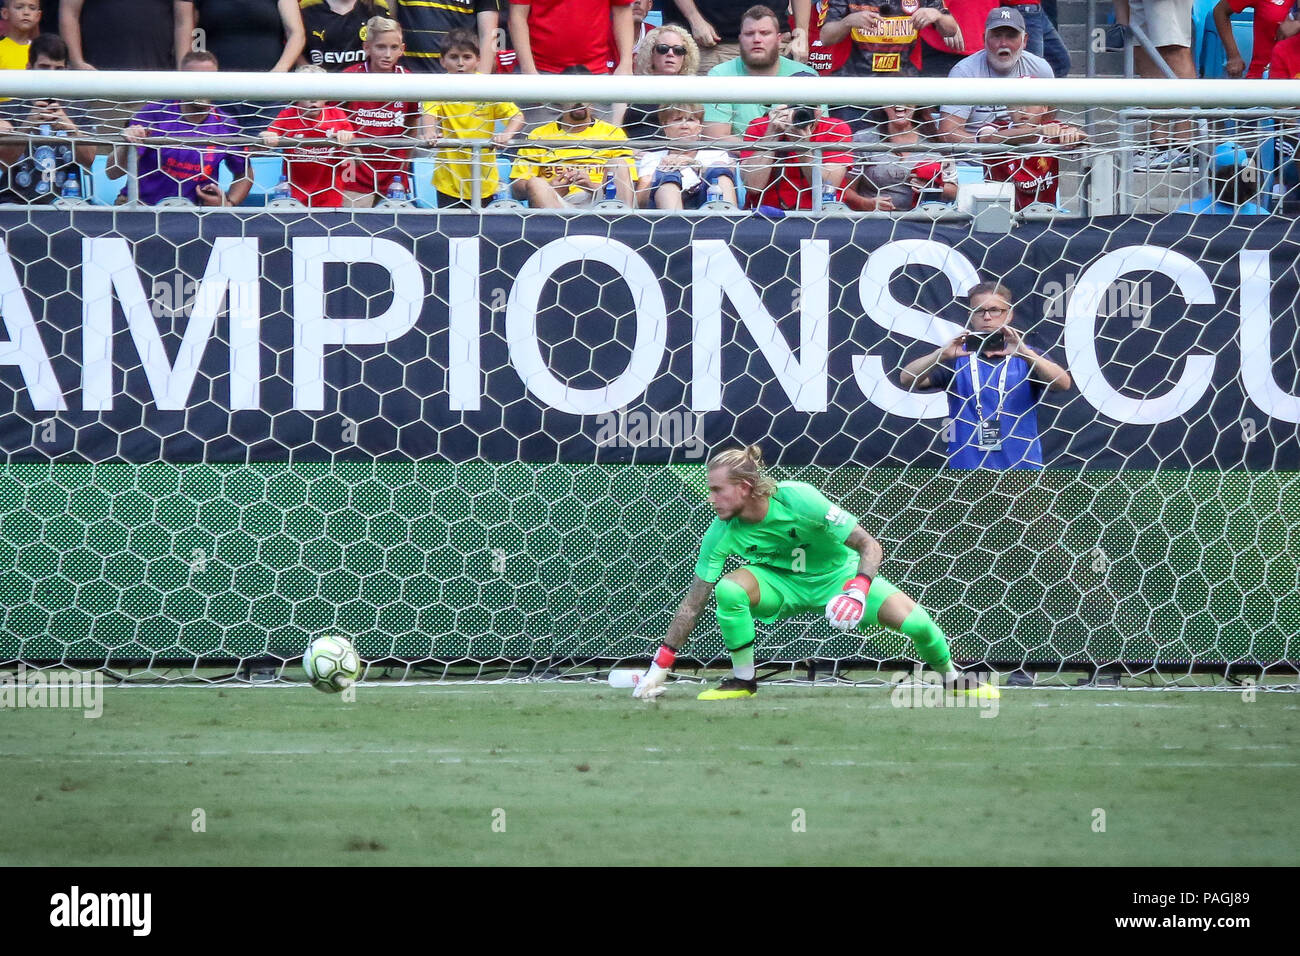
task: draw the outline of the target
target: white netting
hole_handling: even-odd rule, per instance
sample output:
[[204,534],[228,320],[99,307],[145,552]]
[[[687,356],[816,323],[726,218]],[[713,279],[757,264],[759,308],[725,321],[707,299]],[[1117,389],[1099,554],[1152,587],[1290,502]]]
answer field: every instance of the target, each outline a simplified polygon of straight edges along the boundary
[[[0,478],[0,659],[206,679],[261,666],[276,675],[319,633],[346,633],[376,673],[438,677],[585,674],[651,653],[687,584],[704,524],[702,456],[728,443],[762,443],[779,477],[811,481],[885,543],[885,573],[932,610],[961,661],[1047,675],[1115,670],[1186,684],[1199,672],[1294,679],[1296,652],[1297,283],[1288,112],[1243,105],[1161,112],[1102,98],[1088,106],[1074,85],[1056,117],[1088,133],[1082,145],[899,143],[877,122],[877,137],[789,150],[777,167],[806,162],[806,209],[752,214],[723,200],[699,210],[634,209],[621,181],[604,207],[436,211],[437,155],[418,142],[403,175],[412,194],[372,209],[264,208],[279,181],[279,151],[258,138],[225,140],[268,168],[237,209],[143,208],[129,177],[100,191],[101,169],[81,174],[92,203],[126,188],[127,206],[4,207],[0,291],[6,393]],[[1037,406],[1044,470],[966,471],[945,467],[957,424],[942,393],[908,392],[898,378],[902,365],[951,339],[968,319],[966,294],[980,280],[1003,280],[1016,295],[1018,324],[1074,376],[1074,388]],[[910,644],[886,631],[843,637],[813,616],[760,630],[759,659],[788,675],[842,675],[910,660]],[[1052,158],[1059,166],[1055,196],[996,182],[990,166]],[[885,186],[918,202],[910,212],[842,208],[844,185],[876,203],[887,164],[902,167]],[[706,617],[686,652],[687,663],[725,660],[717,629]],[[588,178],[600,203],[608,170],[628,157],[565,155],[551,165],[598,169]],[[602,81],[556,78],[547,101],[605,98]],[[294,95],[338,96],[340,78],[294,78]],[[194,96],[180,75],[155,81],[150,98]],[[504,184],[521,158],[519,141],[479,166],[496,164]],[[748,193],[739,143],[714,143],[733,155],[735,178]],[[794,102],[804,85],[765,93],[766,102]],[[110,75],[104,97],[143,91]],[[22,146],[64,145],[38,129]],[[162,149],[186,145],[175,137],[133,144]],[[442,78],[402,94],[433,97]],[[847,100],[829,80],[824,101]]]

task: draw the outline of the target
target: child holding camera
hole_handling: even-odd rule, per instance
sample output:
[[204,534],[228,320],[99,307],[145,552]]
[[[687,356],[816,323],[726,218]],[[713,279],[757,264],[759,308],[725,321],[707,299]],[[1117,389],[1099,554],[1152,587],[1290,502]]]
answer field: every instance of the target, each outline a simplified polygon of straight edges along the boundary
[[741,153],[741,175],[747,191],[746,204],[748,208],[770,207],[779,210],[813,209],[813,193],[811,168],[817,156],[815,149],[821,148],[820,163],[823,188],[832,187],[836,201],[842,199],[844,179],[854,160],[848,146],[852,140],[850,129],[843,121],[822,116],[819,107],[779,105],[749,123],[744,138],[746,147]]

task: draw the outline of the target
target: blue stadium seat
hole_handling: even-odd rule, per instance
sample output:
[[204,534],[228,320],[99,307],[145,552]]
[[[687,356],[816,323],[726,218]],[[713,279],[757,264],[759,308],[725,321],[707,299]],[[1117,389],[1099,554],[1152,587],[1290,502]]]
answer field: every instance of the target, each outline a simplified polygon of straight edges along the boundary
[[1277,125],[1271,117],[1255,120],[1228,118],[1221,121],[1218,131],[1219,135],[1250,145],[1248,150],[1261,173],[1260,187],[1255,202],[1267,210],[1271,210],[1274,198],[1273,193],[1274,186],[1284,174],[1277,138],[1274,134]]
[[433,175],[436,164],[433,158],[417,158],[412,161],[410,177],[412,181],[413,200],[418,208],[431,209],[438,207],[437,193],[432,184]]
[[[266,204],[268,194],[278,183],[283,170],[283,160],[277,156],[259,156],[252,159],[254,185],[244,205],[251,206],[261,206]],[[98,154],[92,164],[90,174],[91,187],[87,198],[95,205],[113,205],[126,184],[125,176],[110,180],[106,171],[108,156]],[[220,168],[219,181],[222,189],[229,189],[234,178],[224,165]]]
[[[1193,10],[1193,56],[1198,76],[1205,78],[1225,78],[1226,54],[1212,15],[1218,0],[1196,0]],[[1253,48],[1253,12],[1231,15],[1233,34],[1243,60],[1249,65]]]
[[[253,187],[242,205],[246,207],[265,206],[270,192],[277,186],[284,169],[284,162],[281,156],[253,156],[250,161],[253,173]],[[218,186],[224,191],[228,191],[233,181],[233,176],[224,163],[219,168]]]

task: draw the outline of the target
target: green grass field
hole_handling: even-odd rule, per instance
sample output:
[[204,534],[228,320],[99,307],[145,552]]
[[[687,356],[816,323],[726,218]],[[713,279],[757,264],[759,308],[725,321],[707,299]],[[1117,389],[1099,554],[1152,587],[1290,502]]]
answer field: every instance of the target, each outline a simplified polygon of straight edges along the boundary
[[[886,688],[768,687],[753,701],[706,704],[693,700],[697,685],[679,684],[660,705],[641,705],[602,685],[551,683],[526,685],[362,686],[351,704],[304,687],[117,688],[106,690],[102,718],[84,719],[80,710],[0,709],[1,799],[5,808],[4,865],[267,864],[976,864],[1295,864],[1300,857],[1299,699],[1292,693],[1261,693],[1249,703],[1239,693],[1007,690],[994,719],[972,709],[895,709]],[[207,831],[193,832],[194,810],[202,809]],[[1097,808],[1105,811],[1105,833],[1092,830]]]

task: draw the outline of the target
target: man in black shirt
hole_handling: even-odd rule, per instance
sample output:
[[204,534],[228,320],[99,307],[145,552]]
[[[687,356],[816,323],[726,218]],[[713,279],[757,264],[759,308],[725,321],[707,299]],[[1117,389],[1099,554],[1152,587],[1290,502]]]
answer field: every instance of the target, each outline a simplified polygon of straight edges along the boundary
[[[64,0],[60,6],[59,33],[67,44],[70,69],[172,71],[187,48],[191,38],[178,36],[175,21],[176,0]],[[95,99],[85,104],[104,134],[120,131],[128,119],[144,106],[144,100]],[[99,152],[111,152],[111,146],[101,143]]]
[[389,0],[301,0],[300,5],[306,33],[306,45],[302,57],[303,62],[320,66],[330,72],[339,72],[347,67],[364,61],[363,36],[365,23],[373,16],[392,17]]
[[172,71],[185,49],[177,51],[172,0],[63,0],[60,9],[59,31],[69,48],[69,65],[72,69]]

